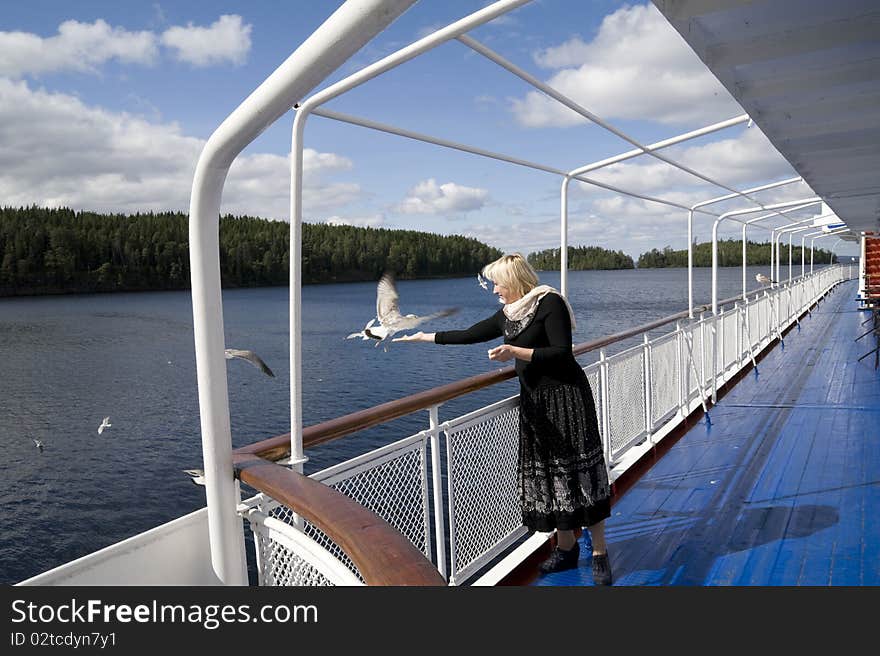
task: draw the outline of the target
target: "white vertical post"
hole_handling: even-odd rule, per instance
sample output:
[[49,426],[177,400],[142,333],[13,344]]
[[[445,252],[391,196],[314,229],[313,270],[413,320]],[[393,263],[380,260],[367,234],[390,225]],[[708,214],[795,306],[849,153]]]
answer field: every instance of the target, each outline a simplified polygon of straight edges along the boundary
[[194,335],[212,566],[220,581],[230,585],[245,585],[247,578],[242,521],[235,510],[239,499],[238,485],[233,476],[230,422],[225,357],[219,259],[219,214],[222,191],[229,168],[237,155],[270,125],[287,112],[300,99],[412,4],[413,0],[351,0],[343,5],[329,18],[221,124],[208,140],[197,163],[191,194],[189,226]]
[[560,213],[561,217],[560,240],[560,291],[563,297],[568,297],[567,253],[568,243],[568,189],[571,178],[565,175],[561,187],[561,209]]
[[[699,375],[700,377],[699,383],[700,397],[701,401],[703,400],[706,378],[706,354],[705,319],[705,315],[701,311],[699,318],[700,338],[700,353],[701,359]],[[718,313],[716,311],[713,316]]]
[[805,243],[806,235],[802,236],[801,251],[802,258],[801,259],[801,277],[803,278],[805,275]]
[[718,355],[719,349],[723,349],[723,325],[721,320],[723,316],[723,305],[717,315],[713,315],[712,319],[712,323],[710,331],[712,342],[711,354],[712,354],[711,372],[712,378],[712,400],[713,404],[717,402]]
[[747,277],[746,273],[747,263],[747,249],[746,244],[748,223],[744,222],[742,228],[742,297],[744,301],[747,300]]
[[781,231],[776,238],[776,274],[777,275],[773,276],[776,280],[777,285],[781,279],[779,275],[780,268],[779,263],[782,257],[782,255],[779,250],[779,240],[782,236]]
[[736,371],[740,370],[742,367],[742,356],[743,352],[742,331],[741,325],[742,317],[741,308],[739,302],[734,302],[735,326],[735,337],[736,359]]
[[688,247],[688,302],[689,318],[693,319],[693,209],[690,209],[688,215],[687,231]]
[[687,373],[684,363],[683,348],[683,335],[681,322],[677,320],[676,325],[677,363],[677,367],[679,383],[678,388],[678,394],[679,416],[683,418],[687,415],[685,408],[685,400],[687,397],[685,384],[685,380]]
[[439,415],[439,405],[434,405],[429,408],[429,419],[431,450],[432,482],[435,528],[437,565],[440,575],[447,579],[446,550],[443,511],[443,496],[441,474]]
[[605,349],[600,349],[600,386],[602,398],[602,421],[605,446],[605,456],[607,467],[612,468],[611,452],[610,402],[609,395],[608,366]]
[[653,431],[652,385],[651,348],[647,332],[643,334],[643,356],[644,378],[645,412],[645,429],[649,440]]

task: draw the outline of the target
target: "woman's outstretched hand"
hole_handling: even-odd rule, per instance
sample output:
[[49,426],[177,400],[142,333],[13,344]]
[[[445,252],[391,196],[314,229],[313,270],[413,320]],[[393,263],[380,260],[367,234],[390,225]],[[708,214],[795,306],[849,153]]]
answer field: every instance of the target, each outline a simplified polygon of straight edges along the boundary
[[434,341],[435,333],[425,333],[421,331],[410,335],[406,335],[392,339],[393,342],[404,341],[431,342],[432,344]]

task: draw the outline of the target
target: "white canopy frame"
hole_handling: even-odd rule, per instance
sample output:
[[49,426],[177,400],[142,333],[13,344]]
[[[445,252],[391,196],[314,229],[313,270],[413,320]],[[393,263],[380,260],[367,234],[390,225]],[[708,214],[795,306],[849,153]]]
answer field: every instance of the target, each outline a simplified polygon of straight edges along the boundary
[[[293,123],[291,142],[290,257],[290,312],[291,464],[300,471],[305,460],[302,447],[301,294],[303,137],[307,119],[312,113],[559,175],[565,188],[573,179],[634,198],[687,210],[691,221],[695,212],[717,217],[713,230],[713,313],[717,298],[717,225],[724,218],[782,207],[787,204],[765,205],[750,194],[798,180],[793,179],[740,191],[656,152],[664,147],[748,121],[744,115],[677,137],[645,146],[464,34],[532,0],[499,0],[401,49],[308,97],[300,106],[297,102],[415,2],[411,0],[348,0],[224,121],[208,142],[196,167],[190,211],[190,233],[194,329],[213,567],[221,581],[228,584],[246,583],[242,523],[235,511],[240,494],[232,474],[231,440],[226,373],[222,352],[224,344],[219,268],[219,207],[226,176],[234,158],[265,129],[293,107],[297,109]],[[633,151],[567,172],[559,169],[321,109],[321,105],[383,73],[454,38],[581,115],[636,147]],[[584,173],[641,155],[651,156],[732,194],[728,198],[741,197],[758,207],[719,215],[701,207],[721,200],[717,199],[692,206],[627,190],[583,176]],[[563,294],[567,292],[567,200],[563,200],[562,262]]]
[[212,566],[219,580],[226,585],[247,585],[243,523],[236,510],[240,495],[233,471],[227,376],[224,352],[225,346],[219,259],[219,217],[222,192],[230,166],[244,148],[330,74],[413,4],[416,0],[349,0],[340,7],[218,127],[208,140],[199,158],[194,176],[190,206],[189,233],[195,350]]
[[[561,293],[567,294],[567,243],[568,213],[567,190],[572,179],[631,197],[687,210],[689,219],[689,315],[693,315],[692,284],[692,220],[695,212],[717,217],[713,237],[713,311],[717,311],[717,218],[731,218],[737,215],[790,206],[795,203],[765,205],[750,194],[802,181],[800,176],[740,191],[658,153],[660,149],[719,130],[751,121],[746,114],[650,145],[643,145],[569,98],[524,71],[465,33],[478,26],[523,4],[529,0],[496,3],[404,48],[315,94],[298,107],[292,135],[293,165],[291,185],[291,259],[299,265],[301,233],[302,154],[305,120],[312,114],[404,137],[562,176],[560,257]],[[452,39],[457,40],[587,119],[635,146],[634,150],[565,172],[558,168],[358,117],[320,108],[323,104],[420,54]],[[641,155],[648,155],[732,193],[687,207],[680,203],[627,190],[582,175]],[[298,345],[300,301],[294,296],[300,274],[291,268],[291,453],[294,464],[304,462],[301,443],[301,412],[299,403],[301,375],[299,355],[293,351]],[[738,210],[722,215],[703,209],[707,205],[741,196],[758,207],[746,210]],[[817,196],[811,202],[822,202]],[[489,10],[498,10],[491,17]]]
[[[742,222],[742,294],[743,300],[747,300],[747,283],[746,278],[747,256],[747,251],[746,247],[747,241],[747,230],[750,225],[777,216],[782,216],[790,212],[795,212],[815,204],[816,203],[813,202],[804,204],[778,210],[769,214]],[[771,243],[770,256],[771,254],[770,262],[771,274],[773,269],[773,250]]]
[[815,219],[813,217],[809,217],[800,221],[793,222],[788,226],[782,226],[778,228],[774,228],[771,233],[771,253],[774,253],[775,268],[771,265],[771,275],[776,281],[771,286],[778,286],[781,280],[780,273],[780,261],[781,257],[780,250],[780,243],[782,235],[787,233],[806,223],[814,223]]
[[[290,271],[291,305],[290,321],[291,341],[291,462],[299,467],[305,461],[301,440],[302,427],[301,396],[301,356],[298,336],[301,329],[301,302],[300,289],[302,198],[302,159],[304,128],[309,115],[314,114],[507,162],[559,175],[568,180],[574,179],[625,195],[691,211],[689,207],[676,202],[622,189],[613,185],[544,165],[361,118],[319,108],[325,103],[379,75],[449,40],[456,39],[585,117],[637,147],[637,151],[605,162],[603,166],[642,154],[648,154],[705,181],[732,192],[732,197],[741,196],[763,207],[759,202],[748,195],[655,152],[660,148],[750,120],[745,115],[650,146],[643,145],[522,70],[470,37],[466,32],[526,3],[531,0],[501,0],[395,52],[315,94],[297,106],[292,133],[291,218],[291,267]],[[717,213],[701,210],[694,210],[715,217]],[[562,294],[567,291],[563,282]],[[563,277],[567,267],[562,267]],[[589,166],[585,170],[597,168]]]
[[[733,210],[723,214],[715,220],[712,230],[712,313],[718,315],[718,300],[717,296],[718,286],[717,280],[718,266],[718,227],[722,220],[729,219],[740,221],[736,217],[753,213],[761,209],[750,209]],[[769,210],[788,208],[798,206],[807,206],[823,201],[818,197],[812,197],[775,204],[767,206],[762,209]]]
[[[693,214],[698,208],[733,199],[737,195],[724,195],[697,203],[691,207],[688,213],[687,235],[688,245],[688,303],[689,317],[693,319]],[[802,177],[799,176],[749,189],[748,192],[755,193],[804,181]],[[745,230],[746,226],[744,223],[742,240],[743,260],[743,299],[746,300],[746,285],[745,281],[746,275],[745,271],[746,263],[746,241]],[[768,218],[778,213],[774,213],[761,218]],[[757,221],[762,219],[754,219]]]

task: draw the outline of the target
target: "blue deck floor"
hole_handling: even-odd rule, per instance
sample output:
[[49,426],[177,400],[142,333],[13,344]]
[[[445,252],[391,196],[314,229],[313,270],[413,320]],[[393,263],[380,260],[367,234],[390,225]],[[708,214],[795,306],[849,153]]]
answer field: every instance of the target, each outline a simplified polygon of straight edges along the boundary
[[[615,501],[606,529],[616,585],[861,586],[880,585],[880,370],[873,369],[873,355],[857,363],[858,357],[873,348],[872,337],[853,341],[869,327],[860,325],[869,315],[856,309],[854,281],[837,286],[786,338],[759,362],[758,376],[751,372],[710,410],[711,426],[702,419],[626,493]],[[580,568],[540,578],[536,585],[592,585],[589,546],[582,537]]]

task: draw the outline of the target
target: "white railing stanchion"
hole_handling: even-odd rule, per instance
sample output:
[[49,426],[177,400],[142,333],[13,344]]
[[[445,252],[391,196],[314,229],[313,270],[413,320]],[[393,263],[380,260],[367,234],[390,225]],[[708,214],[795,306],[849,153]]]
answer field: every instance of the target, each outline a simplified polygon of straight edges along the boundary
[[[688,413],[685,407],[688,395],[686,384],[687,372],[684,366],[683,346],[683,332],[681,322],[677,320],[675,333],[677,349],[676,352],[677,359],[676,364],[679,383],[678,388],[679,410],[679,416],[682,418],[686,417]],[[692,308],[688,313],[692,315]]]
[[446,559],[446,551],[444,517],[444,502],[441,469],[439,414],[439,405],[434,405],[429,408],[429,423],[431,454],[432,482],[436,547],[436,564],[439,572],[444,579],[448,579]]
[[705,313],[701,311],[699,318],[700,340],[700,352],[701,358],[699,376],[699,390],[701,401],[703,400],[705,392],[705,387],[707,378],[706,365],[706,328]]
[[652,437],[653,425],[652,390],[653,390],[652,379],[651,356],[651,346],[649,340],[648,333],[643,333],[643,357],[644,379],[645,415],[645,425],[646,436],[649,441]]
[[600,349],[600,386],[602,399],[601,403],[602,409],[602,418],[603,436],[606,464],[609,469],[612,467],[611,456],[611,443],[610,410],[608,372],[608,366],[605,349]]

